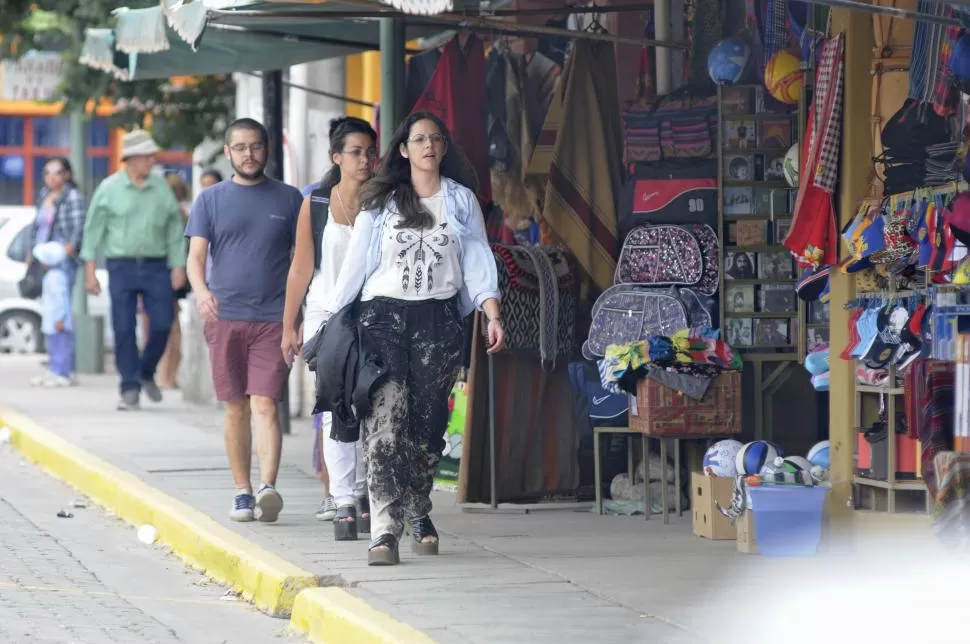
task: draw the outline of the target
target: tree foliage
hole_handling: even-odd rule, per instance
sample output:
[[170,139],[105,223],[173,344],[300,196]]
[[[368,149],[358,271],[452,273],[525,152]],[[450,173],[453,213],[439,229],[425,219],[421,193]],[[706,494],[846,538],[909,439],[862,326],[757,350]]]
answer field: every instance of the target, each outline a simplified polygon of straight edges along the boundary
[[180,146],[190,150],[223,127],[231,115],[235,93],[234,84],[229,76],[207,76],[176,83],[153,80],[122,82],[107,74],[78,63],[85,28],[113,26],[112,11],[121,6],[140,8],[159,5],[157,0],[0,0],[0,58],[16,58],[31,50],[60,51],[64,62],[64,75],[57,94],[52,100],[64,103],[65,109],[86,108],[107,98],[116,108],[110,119],[113,125],[125,128],[150,127],[157,141],[165,147]]

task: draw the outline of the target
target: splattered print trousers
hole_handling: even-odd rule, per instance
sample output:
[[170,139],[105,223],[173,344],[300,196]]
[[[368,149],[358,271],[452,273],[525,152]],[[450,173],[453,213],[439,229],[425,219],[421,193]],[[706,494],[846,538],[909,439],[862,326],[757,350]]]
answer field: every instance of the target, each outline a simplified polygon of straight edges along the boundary
[[362,303],[359,321],[368,331],[386,363],[388,376],[373,396],[371,413],[362,422],[372,525],[371,534],[375,539],[386,533],[401,539],[405,521],[429,514],[433,505],[430,498],[434,478],[445,444],[444,436],[449,418],[448,399],[460,368],[463,327],[455,299],[441,300],[405,301],[386,298],[377,298]]

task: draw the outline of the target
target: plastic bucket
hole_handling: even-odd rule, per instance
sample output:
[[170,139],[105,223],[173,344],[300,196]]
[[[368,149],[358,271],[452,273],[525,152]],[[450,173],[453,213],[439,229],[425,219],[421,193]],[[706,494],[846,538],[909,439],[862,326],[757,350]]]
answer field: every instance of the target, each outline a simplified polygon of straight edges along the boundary
[[760,555],[777,557],[812,556],[816,553],[821,537],[822,516],[827,489],[819,487],[784,486],[749,486],[755,536]]

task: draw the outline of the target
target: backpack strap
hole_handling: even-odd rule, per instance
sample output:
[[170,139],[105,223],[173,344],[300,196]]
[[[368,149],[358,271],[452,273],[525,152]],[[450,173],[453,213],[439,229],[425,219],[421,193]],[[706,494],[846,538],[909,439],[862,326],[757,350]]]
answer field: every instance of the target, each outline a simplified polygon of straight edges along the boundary
[[310,196],[311,214],[311,223],[313,235],[314,253],[314,271],[319,270],[322,258],[322,242],[323,232],[326,225],[329,213],[329,191],[319,188],[312,192]]

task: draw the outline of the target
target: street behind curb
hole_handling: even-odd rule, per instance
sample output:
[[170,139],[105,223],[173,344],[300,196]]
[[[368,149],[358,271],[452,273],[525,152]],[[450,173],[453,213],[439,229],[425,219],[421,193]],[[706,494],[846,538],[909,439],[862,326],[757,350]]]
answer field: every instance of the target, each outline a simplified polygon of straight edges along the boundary
[[426,635],[372,607],[362,600],[337,587],[320,588],[320,578],[284,560],[222,526],[208,516],[149,485],[141,479],[81,449],[38,425],[22,414],[0,407],[0,425],[10,429],[12,445],[28,459],[136,527],[147,524],[155,527],[158,541],[170,547],[177,556],[215,580],[230,586],[271,616],[290,619],[291,626],[317,643],[330,642],[427,644],[432,641]]

